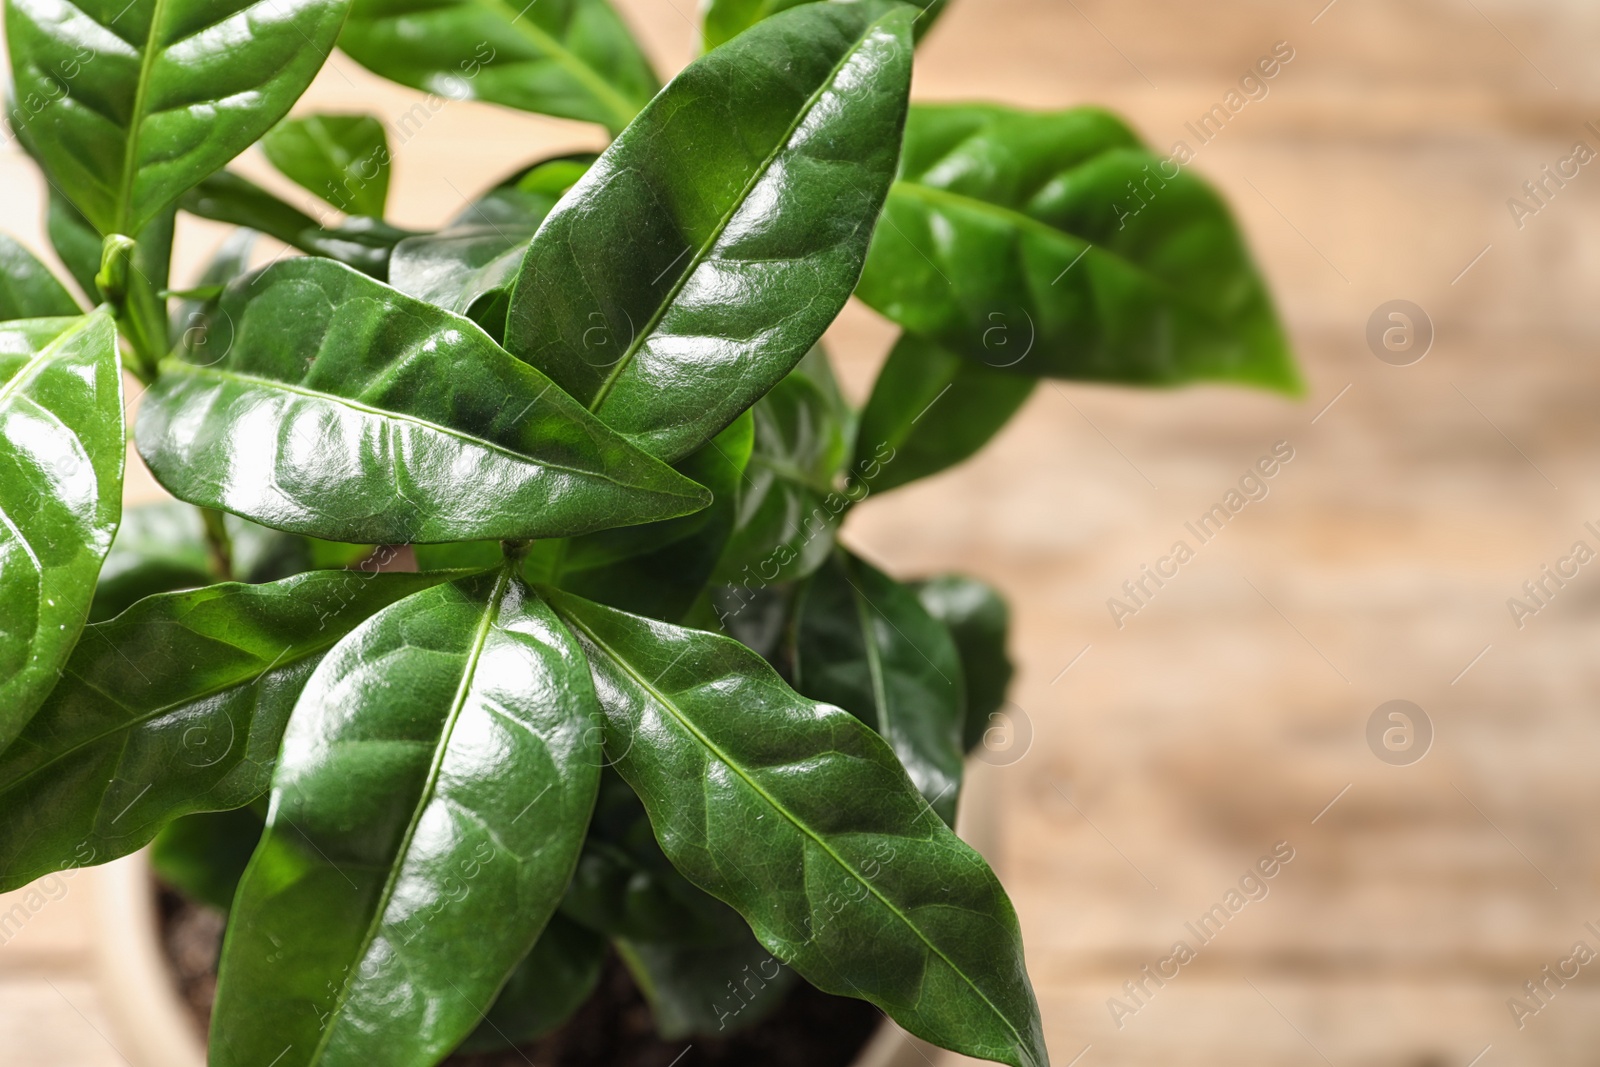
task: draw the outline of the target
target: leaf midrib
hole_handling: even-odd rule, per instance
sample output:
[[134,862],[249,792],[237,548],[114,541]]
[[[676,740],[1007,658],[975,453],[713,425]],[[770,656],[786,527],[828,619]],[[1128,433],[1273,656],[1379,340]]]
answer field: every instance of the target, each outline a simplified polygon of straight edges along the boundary
[[795,829],[810,839],[843,870],[864,887],[975,993],[1012,1035],[1019,1050],[1028,1047],[1019,1031],[983,990],[912,922],[896,904],[884,896],[869,879],[863,878],[824,840],[749,776],[741,766],[729,757],[688,719],[675,703],[640,674],[583,621],[563,610],[552,601],[551,605],[563,619],[575,626],[662,707],[669,711],[679,724]]
[[132,199],[139,142],[144,123],[144,114],[150,81],[156,57],[155,43],[163,23],[169,0],[155,0],[146,40],[141,56],[139,72],[124,151],[123,170],[114,215],[113,232],[126,234],[132,209]]
[[0,386],[0,409],[11,402],[12,396],[34,381],[54,359],[60,349],[67,341],[89,328],[100,310],[96,309],[69,326],[49,341],[14,375]]
[[723,215],[679,274],[672,287],[659,303],[654,313],[598,388],[588,407],[591,412],[597,412],[645,343],[649,340],[692,276],[724,234],[733,217],[745,204],[756,184],[766,177],[777,158],[789,145],[798,127],[811,113],[822,95],[832,87],[844,65],[855,56],[872,33],[896,12],[892,9],[864,28],[801,107],[773,148],[753,172]]
[[330,1009],[320,1037],[308,1060],[308,1067],[315,1067],[320,1063],[353,990],[360,963],[366,956],[381,929],[408,853],[424,813],[433,801],[453,734],[472,686],[489,632],[499,615],[502,596],[511,577],[512,564],[508,563],[500,568],[468,652],[466,665],[440,736],[424,787],[413,810],[411,820],[390,864],[385,882],[374,904],[373,915],[359,948],[354,955],[356,963],[347,974],[334,1004]]
[[1206,320],[1219,329],[1226,329],[1232,321],[1217,315],[1210,307],[1190,301],[1173,285],[1138,263],[1098,242],[1036,219],[1021,211],[965,194],[907,179],[898,179],[893,184],[889,194],[892,198],[896,192],[929,202],[950,204],[998,219],[1053,241],[1079,241],[1097,257],[1116,261],[1136,273],[1168,301]]
[[623,481],[609,473],[564,465],[525,453],[518,452],[496,442],[445,426],[417,416],[375,407],[353,399],[280,380],[211,367],[195,367],[178,360],[167,360],[164,367],[186,373],[195,380],[218,379],[265,387],[340,405],[374,416],[410,423],[453,438],[493,451],[517,462],[605,481],[626,489],[655,493],[691,501],[696,498],[671,490]]

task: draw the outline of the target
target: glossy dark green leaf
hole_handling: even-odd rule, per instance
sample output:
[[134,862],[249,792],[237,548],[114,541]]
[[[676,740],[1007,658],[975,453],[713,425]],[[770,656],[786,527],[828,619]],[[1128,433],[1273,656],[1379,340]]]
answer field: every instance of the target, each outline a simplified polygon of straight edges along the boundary
[[604,937],[557,914],[552,917],[531,950],[511,974],[482,1021],[459,1047],[458,1052],[487,1052],[519,1045],[546,1035],[564,1023],[592,995],[599,981],[608,946]]
[[[600,123],[615,132],[625,126],[656,92],[660,85],[631,33],[606,0],[546,0],[525,6],[505,0],[444,0],[423,6],[408,0],[357,0],[339,42],[342,51],[379,75],[439,97],[479,100],[534,112]],[[401,141],[418,133],[433,111],[418,103],[394,122]]]
[[818,349],[753,407],[754,448],[743,479],[735,529],[714,572],[719,581],[751,589],[773,582],[804,577],[823,563],[832,548],[835,529],[850,504],[835,481],[848,455],[849,417],[838,395],[823,353]]
[[[725,43],[757,22],[788,9],[814,0],[706,0],[701,6],[702,18],[701,34],[702,49],[706,51]],[[920,40],[943,10],[947,0],[906,0],[922,10],[917,16],[913,28],[916,39]]]
[[504,568],[420,592],[380,612],[350,634],[317,668],[296,705],[273,780],[269,827],[238,890],[222,958],[210,1056],[213,1067],[272,1063],[280,1067],[429,1067],[467,1037],[553,913],[576,861],[595,798],[600,770],[600,719],[582,652],[545,603]]
[[18,735],[52,687],[85,622],[98,574],[120,518],[125,442],[121,372],[114,326],[109,314],[98,311],[86,317],[18,320],[0,325],[0,751]]
[[535,162],[510,175],[472,202],[452,220],[447,229],[468,226],[537,226],[566,192],[581,178],[597,157],[595,153],[572,153]]
[[703,590],[724,549],[736,521],[739,499],[753,444],[753,419],[745,414],[674,468],[713,493],[713,504],[698,513],[664,522],[607,530],[559,542],[541,542],[529,556],[526,566],[529,576],[620,609],[672,621],[680,619]]
[[348,10],[349,0],[269,0],[233,5],[204,0],[81,0],[70,6],[47,0],[14,0],[6,5],[6,32],[18,100],[43,99],[47,106],[16,111],[31,134],[31,146],[54,181],[102,234],[134,235],[188,189],[250,145],[285,114],[323,64]]
[[305,253],[337,260],[380,280],[388,277],[390,258],[395,245],[414,234],[372,218],[352,217],[327,227],[239,175],[224,170],[205,179],[182,197],[182,209],[203,218],[257,230]]
[[52,186],[49,191],[46,220],[47,232],[53,247],[82,293],[91,301],[98,301],[99,297],[94,278],[100,267],[103,239],[83,215],[59,190]]
[[[942,471],[963,461],[980,450],[1023,404],[1037,383],[1035,378],[993,368],[950,352],[933,343],[905,333],[894,346],[861,413],[855,445],[855,464],[870,492],[881,492]],[[877,477],[865,480],[864,472],[879,466]]]
[[653,453],[674,460],[697,448],[775,385],[818,339],[848,299],[894,167],[910,78],[910,7],[867,0],[849,4],[811,4],[765,20],[738,40],[691,63],[614,142],[549,216],[532,243],[512,297],[506,337],[507,349],[539,367],[602,418]]
[[950,573],[911,585],[928,614],[945,624],[953,638],[960,657],[966,692],[966,713],[962,739],[965,751],[976,747],[991,724],[990,717],[1003,706],[1014,669],[1007,651],[1009,608],[998,592],[983,581]]
[[260,139],[261,150],[276,169],[302,187],[347,214],[382,218],[386,204],[390,177],[391,160],[385,128],[375,116],[360,114],[316,114],[283,120]]
[[948,629],[922,606],[914,591],[841,549],[801,587],[795,618],[796,648],[793,676],[795,687],[806,696],[847,709],[886,739],[919,790],[946,823],[953,826],[962,776],[961,734],[966,712],[965,687],[959,655]]
[[0,760],[0,892],[53,871],[124,856],[149,842],[162,825],[186,813],[239,807],[265,791],[291,706],[314,665],[333,644],[379,607],[453,576],[316,572],[259,587],[231,583],[147,598],[108,622],[87,627],[48,700]]
[[1148,152],[1121,122],[1095,109],[1029,113],[992,105],[913,107],[907,127],[900,177],[891,190],[857,295],[901,326],[982,363],[1032,375],[1159,385],[1205,380],[1238,381],[1293,393],[1301,388],[1284,333],[1236,224],[1215,191],[1191,173]]
[[348,543],[388,543],[557,537],[688,514],[709,503],[707,492],[607,429],[536,370],[510,357],[469,321],[404,295],[328,259],[300,258],[281,261],[228,288],[217,325],[231,324],[232,337],[211,336],[200,364],[172,358],[142,401],[136,435],[141,453],[158,480],[182,500],[242,516],[275,528]]
[[252,230],[241,228],[233,230],[214,253],[194,285],[186,291],[186,296],[175,305],[172,315],[171,331],[178,344],[189,350],[201,350],[208,343],[211,318],[215,315],[223,291],[228,284],[248,272],[258,235]]
[[631,616],[563,594],[550,593],[552,604],[585,645],[606,719],[606,755],[643,800],[664,852],[690,880],[739,911],[767,950],[826,992],[870,1000],[909,1031],[948,1049],[1021,1067],[1047,1064],[1036,1004],[1024,970],[1020,935],[1011,904],[986,864],[928,809],[887,744],[850,713],[794,694],[761,658],[731,639]]
[[659,1036],[665,1040],[679,1040],[695,1036],[725,1037],[763,1022],[779,1008],[799,978],[792,969],[783,965],[745,929],[741,938],[731,946],[704,948],[646,942],[616,941],[618,952],[650,1006]]
[[0,321],[23,319],[76,316],[82,313],[77,302],[50,270],[22,245],[8,235],[0,234]]
[[238,884],[256,847],[265,826],[265,812],[252,805],[225,811],[195,813],[181,817],[163,827],[152,842],[149,855],[152,868],[162,881],[188,897],[224,912],[229,910]]

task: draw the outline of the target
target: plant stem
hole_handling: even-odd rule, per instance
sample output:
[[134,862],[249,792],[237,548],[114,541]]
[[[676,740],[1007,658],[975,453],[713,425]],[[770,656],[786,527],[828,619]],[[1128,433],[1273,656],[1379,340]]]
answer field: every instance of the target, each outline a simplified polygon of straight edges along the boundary
[[234,579],[232,564],[232,547],[231,538],[227,530],[223,513],[209,508],[199,508],[204,526],[211,568],[221,581],[230,581]]

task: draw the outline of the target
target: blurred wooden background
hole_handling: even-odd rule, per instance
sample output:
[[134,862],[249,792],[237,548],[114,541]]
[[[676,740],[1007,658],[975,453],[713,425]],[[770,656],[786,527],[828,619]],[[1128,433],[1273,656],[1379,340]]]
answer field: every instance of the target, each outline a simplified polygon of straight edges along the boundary
[[[1157,393],[1047,384],[997,443],[965,468],[858,508],[846,538],[901,577],[960,567],[998,583],[1015,603],[1016,704],[1032,738],[984,770],[1004,794],[1002,871],[1020,911],[1056,1065],[1306,1065],[1432,1067],[1592,1064],[1600,1026],[1593,963],[1518,1027],[1506,1002],[1583,940],[1600,951],[1597,854],[1600,567],[1588,567],[1519,631],[1505,602],[1600,523],[1600,373],[1591,357],[1600,323],[1600,165],[1587,167],[1519,230],[1505,202],[1600,127],[1600,10],[1582,0],[1134,0],[956,0],[920,55],[915,91],[922,100],[984,98],[1042,107],[1098,102],[1123,113],[1164,149],[1280,40],[1296,51],[1264,99],[1248,104],[1193,164],[1229,196],[1277,293],[1311,384],[1304,403],[1216,388]],[[93,931],[87,879],[64,884],[0,944],[0,1061],[15,1067],[118,1064],[86,963]],[[400,223],[438,225],[479,188],[533,156],[597,144],[589,129],[476,105],[450,103],[396,154],[393,202]],[[1120,630],[1104,604],[1281,440],[1295,455],[1251,505]],[[1138,1003],[1123,988],[1157,961],[1279,841],[1295,856],[1176,977]],[[1372,311],[1394,298],[1420,304],[1436,328],[1431,353],[1412,367],[1380,363],[1364,340]],[[361,109],[395,120],[417,99],[336,56],[301,107]],[[1421,706],[1435,733],[1427,757],[1403,767],[1378,760],[1365,737],[1374,708],[1399,697]],[[692,49],[692,0],[630,0],[622,5],[666,71],[682,65]],[[848,386],[862,394],[893,331],[855,306],[833,331]],[[40,182],[11,149],[0,157],[3,227],[42,250]],[[178,280],[190,279],[221,231],[186,219]],[[288,192],[256,158],[245,169]],[[1114,1020],[1108,997],[1140,1009]]]

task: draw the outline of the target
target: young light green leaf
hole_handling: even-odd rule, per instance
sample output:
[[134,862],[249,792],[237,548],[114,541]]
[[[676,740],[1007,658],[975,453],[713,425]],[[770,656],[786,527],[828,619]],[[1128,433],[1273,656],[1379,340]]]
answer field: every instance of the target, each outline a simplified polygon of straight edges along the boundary
[[292,532],[353,544],[559,537],[688,514],[710,502],[705,490],[625,442],[535,370],[506,354],[469,321],[404,295],[325,258],[283,260],[229,287],[200,363],[171,358],[142,402],[135,438],[156,479],[181,499]]
[[86,620],[98,574],[120,518],[125,444],[121,371],[114,325],[108,313],[100,309],[86,317],[18,320],[0,325],[0,752],[15,739],[53,686]]
[[63,669],[61,681],[15,743],[0,756],[0,891],[15,888],[52,871],[112,860],[140,848],[167,822],[186,813],[239,807],[265,791],[290,709],[311,668],[334,643],[375,609],[454,576],[324,571],[257,586],[230,583],[149,597],[114,619],[89,626]]
[[19,111],[33,149],[47,172],[101,234],[134,235],[189,188],[244,150],[285,114],[323,64],[348,10],[350,0],[260,0],[222,7],[204,0],[86,0],[67,6],[52,0],[14,0],[6,5],[6,31],[18,98],[43,98],[45,107]]
[[948,628],[959,653],[966,690],[966,712],[962,748],[969,751],[977,746],[992,724],[991,717],[1003,706],[1014,669],[1006,649],[1010,615],[1006,602],[994,588],[977,579],[949,573],[911,585],[927,612]]
[[398,243],[415,234],[367,217],[350,217],[331,227],[324,227],[314,219],[232,171],[221,171],[205,179],[181,199],[182,209],[200,217],[257,230],[310,255],[335,259],[379,280],[387,279],[392,251]]
[[81,314],[81,307],[52,272],[27,249],[8,235],[0,234],[0,322],[21,319],[68,317]]
[[1022,1067],[1048,1064],[1036,1004],[1024,970],[1020,934],[1011,904],[991,870],[928,809],[887,744],[850,713],[800,697],[758,656],[729,638],[657,623],[552,591],[549,600],[585,646],[606,720],[606,755],[643,800],[662,848],[684,876],[739,911],[767,950],[824,991],[870,1000],[912,1033],[957,1052]]
[[869,484],[870,491],[882,492],[947,469],[974,455],[1017,411],[1035,387],[1036,378],[995,369],[905,333],[890,352],[861,415],[856,437],[855,466],[866,470],[878,461],[882,471]]
[[948,630],[921,605],[914,592],[858,558],[839,549],[801,588],[796,611],[793,678],[796,689],[807,696],[848,709],[887,740],[919,791],[946,823],[953,825],[962,777],[961,731],[965,716],[965,687],[959,654]]
[[1301,385],[1268,293],[1227,208],[1211,188],[1193,174],[1148,152],[1121,122],[1092,108],[1038,114],[982,104],[912,108],[899,179],[891,191],[857,293],[864,301],[912,332],[985,364],[1023,374],[1156,385],[1206,380],[1237,381],[1295,394]]
[[[706,0],[702,5],[701,45],[704,52],[723,44],[758,22],[785,10],[815,0]],[[922,10],[916,17],[913,28],[915,38],[920,41],[946,5],[947,0],[906,0]]]
[[600,718],[583,653],[546,604],[503,567],[415,594],[378,613],[343,640],[313,674],[296,706],[274,775],[268,828],[237,892],[222,958],[209,1062],[216,1067],[254,1067],[278,1059],[277,1067],[431,1067],[468,1035],[552,915],[574,867],[595,798],[600,772]]
[[346,214],[382,218],[389,188],[391,160],[384,126],[375,116],[360,114],[317,114],[283,120],[261,138],[260,147],[273,166],[291,180]]
[[541,1037],[560,1027],[588,999],[598,985],[606,955],[606,938],[557,914],[553,915],[531,950],[515,968],[478,1026],[456,1050],[463,1053],[487,1052],[514,1047]]
[[[634,38],[606,0],[546,0],[525,6],[505,0],[448,0],[424,6],[402,0],[357,0],[339,41],[341,49],[370,70],[393,81],[452,100],[474,99],[544,114],[600,123],[614,132],[623,128],[657,91],[660,85]],[[395,126],[404,139],[417,135],[432,113],[419,103],[398,119]]]
[[775,385],[819,338],[849,297],[895,164],[910,77],[912,8],[865,0],[848,4],[809,4],[763,21],[740,39],[691,63],[614,142],[548,217],[531,246],[512,294],[506,348],[542,369],[586,406],[651,453],[675,460],[702,445]]
[[741,487],[735,528],[714,573],[718,580],[747,588],[803,577],[821,565],[833,547],[833,534],[849,503],[834,482],[848,454],[848,413],[838,396],[820,348],[752,408],[754,445]]

